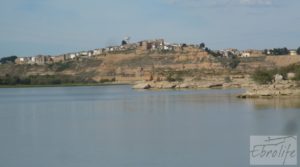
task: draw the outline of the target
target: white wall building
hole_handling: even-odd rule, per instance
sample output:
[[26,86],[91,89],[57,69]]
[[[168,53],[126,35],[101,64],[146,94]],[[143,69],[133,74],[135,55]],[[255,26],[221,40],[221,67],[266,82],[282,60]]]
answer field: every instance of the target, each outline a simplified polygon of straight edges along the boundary
[[76,58],[76,54],[70,54],[70,59],[72,59]]
[[36,62],[36,58],[35,57],[31,57],[31,62],[34,62],[32,63]]
[[294,56],[297,55],[297,51],[295,50],[291,50],[290,53],[290,55]]
[[251,53],[247,52],[243,52],[241,55],[241,57],[250,57],[251,55]]

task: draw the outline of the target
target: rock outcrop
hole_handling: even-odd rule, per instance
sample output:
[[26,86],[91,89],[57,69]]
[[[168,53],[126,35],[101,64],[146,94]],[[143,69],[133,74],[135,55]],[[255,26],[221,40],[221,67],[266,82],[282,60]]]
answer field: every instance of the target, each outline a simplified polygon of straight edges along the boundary
[[238,97],[243,98],[252,98],[267,97],[286,96],[300,96],[300,88],[295,81],[289,81],[281,80],[283,81],[278,81],[270,85],[257,85],[254,87],[248,90],[247,91],[247,92],[241,95],[238,95]]
[[133,89],[150,89],[151,87],[151,85],[147,83],[140,83],[135,85],[134,84]]
[[[231,88],[239,88],[244,87],[241,85],[247,85],[245,83],[241,82],[232,82],[228,83],[224,82],[220,82],[198,81],[190,81],[178,82],[158,81],[148,81],[150,82],[144,81],[146,82],[140,82],[134,85],[133,88],[136,89],[207,89],[222,88],[226,89]],[[248,87],[250,85],[248,84],[247,84]]]

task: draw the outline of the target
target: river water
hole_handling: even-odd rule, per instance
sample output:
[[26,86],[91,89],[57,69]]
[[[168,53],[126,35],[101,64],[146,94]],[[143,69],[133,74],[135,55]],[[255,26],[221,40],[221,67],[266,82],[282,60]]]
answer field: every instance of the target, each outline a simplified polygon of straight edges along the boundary
[[249,141],[251,135],[297,135],[300,130],[300,99],[290,98],[282,99],[239,99],[234,96],[244,90],[174,90],[144,91],[132,90],[130,86],[101,86],[97,87],[16,88],[0,89],[0,167],[120,167],[172,167],[195,166],[221,166],[236,167],[249,166]]

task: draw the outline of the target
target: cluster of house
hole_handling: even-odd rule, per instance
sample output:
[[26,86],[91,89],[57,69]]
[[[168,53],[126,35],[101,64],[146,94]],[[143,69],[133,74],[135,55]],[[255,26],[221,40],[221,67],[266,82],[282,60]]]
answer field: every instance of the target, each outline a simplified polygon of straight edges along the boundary
[[[15,60],[16,64],[40,64],[38,65],[63,62],[80,58],[87,58],[106,55],[108,53],[113,53],[126,51],[131,50],[135,50],[138,54],[138,52],[151,51],[158,51],[156,50],[165,51],[177,51],[182,50],[182,48],[188,46],[185,44],[171,44],[165,43],[164,39],[157,39],[153,40],[146,40],[134,43],[126,43],[119,46],[112,46],[104,48],[91,50],[89,51],[85,51],[73,53],[64,54],[56,56],[44,55],[40,55],[32,57],[20,57]],[[227,57],[237,56],[242,57],[256,57],[263,56],[266,54],[260,50],[250,50],[240,51],[237,49],[230,48],[224,50],[216,51],[220,56]],[[290,50],[290,55],[297,55],[296,50]],[[190,47],[197,48],[201,48],[200,45],[189,45]]]
[[146,40],[135,43],[130,43],[118,46],[112,46],[104,48],[91,50],[89,51],[85,51],[73,53],[64,54],[56,56],[45,55],[41,55],[30,57],[20,57],[15,60],[16,64],[40,64],[38,65],[56,63],[60,62],[64,62],[69,60],[73,60],[77,58],[82,58],[86,57],[86,58],[98,56],[105,55],[108,53],[119,52],[130,50],[144,51],[157,50],[174,50],[178,48],[183,46],[179,44],[166,44],[164,40],[165,39],[157,39],[153,40]]
[[263,51],[257,50],[247,50],[241,51],[237,49],[232,48],[228,48],[230,49],[226,49],[217,51],[214,52],[217,52],[220,56],[229,58],[234,57],[255,57],[264,56]]
[[[264,52],[266,51],[250,49],[249,50],[239,51],[238,49],[228,48],[230,49],[220,50],[222,51],[217,51],[221,56],[225,57],[229,57],[236,56],[245,58],[250,57],[259,57],[268,55],[272,55],[270,51],[268,49],[266,53]],[[289,55],[294,56],[298,55],[296,50],[288,50]]]
[[149,40],[138,42],[138,44],[141,50],[175,50],[176,47],[180,47],[183,45],[175,44],[170,44],[164,43],[166,42],[162,39],[159,39],[155,40]]
[[70,53],[56,56],[44,55],[39,55],[31,57],[18,57],[15,61],[16,64],[39,64],[39,65],[55,63],[68,61],[69,60],[73,60],[77,58],[78,57],[91,57],[102,53],[100,49],[96,49],[91,51],[86,51],[74,53]]

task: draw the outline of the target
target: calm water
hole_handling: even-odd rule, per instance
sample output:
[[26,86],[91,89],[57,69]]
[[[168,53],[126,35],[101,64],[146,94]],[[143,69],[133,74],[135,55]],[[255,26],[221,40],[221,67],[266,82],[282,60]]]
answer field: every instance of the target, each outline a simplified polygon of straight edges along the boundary
[[103,87],[85,87],[0,89],[0,167],[172,167],[195,166],[221,166],[236,167],[249,166],[249,135],[283,135],[298,134],[300,130],[300,99],[246,100],[238,99],[233,96],[243,90],[203,90],[167,91],[136,91],[127,86],[107,86]]

